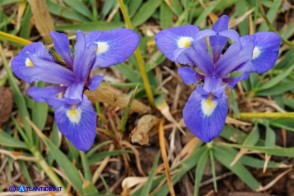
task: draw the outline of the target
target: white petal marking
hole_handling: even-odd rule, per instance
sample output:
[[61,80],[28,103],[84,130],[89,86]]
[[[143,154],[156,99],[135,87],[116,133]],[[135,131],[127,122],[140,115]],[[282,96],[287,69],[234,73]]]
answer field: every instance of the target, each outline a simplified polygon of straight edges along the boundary
[[28,58],[26,58],[25,63],[26,66],[29,67],[34,66],[34,65],[30,59]]
[[102,54],[108,51],[109,48],[109,44],[106,42],[96,42],[97,46],[98,45],[96,53],[98,55]]
[[189,37],[180,37],[177,42],[178,47],[181,48],[185,48],[190,47],[192,42],[193,42],[193,38]]
[[258,47],[254,47],[253,54],[252,59],[253,57],[253,60],[259,57],[261,53],[260,49]]
[[203,99],[201,102],[201,109],[204,115],[209,117],[210,116],[211,116],[215,109],[217,105],[217,101],[212,100],[208,99]]
[[66,112],[66,114],[69,120],[73,123],[79,123],[79,122],[81,118],[81,113],[82,113],[80,109],[79,108],[75,108],[75,106],[74,106]]

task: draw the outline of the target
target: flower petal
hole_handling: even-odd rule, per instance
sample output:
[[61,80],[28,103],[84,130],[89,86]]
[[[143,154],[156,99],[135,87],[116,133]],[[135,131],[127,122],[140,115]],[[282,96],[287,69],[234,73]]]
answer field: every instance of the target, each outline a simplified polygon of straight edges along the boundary
[[85,151],[89,150],[93,144],[95,139],[96,133],[96,113],[93,108],[93,107],[85,94],[83,97],[83,101],[78,105],[73,106],[61,101],[60,102],[64,104],[59,104],[59,106],[55,108],[55,121],[60,131],[78,150]]
[[95,77],[90,78],[88,87],[89,89],[89,90],[93,91],[97,89],[97,88],[100,84],[102,81],[104,77],[105,76],[97,75],[93,76]]
[[243,36],[240,40],[240,42],[236,42],[230,46],[223,56],[222,56],[216,64],[216,75],[220,76],[225,77],[230,73],[234,71],[254,71],[254,68],[250,62],[251,61],[254,44],[253,38],[250,36]]
[[[155,39],[157,46],[162,53],[170,60],[174,62],[178,62],[177,56],[178,57],[183,52],[187,50],[192,47],[192,42],[196,39],[196,35],[199,30],[196,26],[192,25],[188,25],[184,26],[174,27],[160,31],[155,37]],[[188,63],[179,62],[179,63],[188,64]]]
[[178,73],[186,85],[187,84],[192,84],[196,83],[202,79],[204,79],[204,76],[196,72],[193,68],[187,67],[181,67],[178,69]]
[[49,52],[48,51],[41,42],[35,42],[31,44],[26,46],[20,51],[18,55],[13,58],[11,65],[13,71],[16,76],[23,80],[24,80],[29,83],[33,81],[31,78],[31,76],[26,74],[26,70],[30,70],[30,66],[32,66],[32,63],[28,57],[28,54],[32,54],[41,58],[45,59],[49,61],[53,61],[53,59]]
[[231,78],[224,78],[223,81],[228,84],[228,85],[232,90],[236,84],[240,81],[243,80],[247,80],[250,74],[249,72],[244,72],[246,73],[242,73],[240,76]]
[[202,40],[198,40],[198,41],[193,43],[193,49],[195,50],[187,50],[181,54],[178,58],[180,59],[184,59],[184,58],[188,59],[191,63],[193,65],[197,66],[205,75],[209,75],[213,74],[214,70],[214,65],[212,61],[212,58],[208,51],[205,40],[203,38]]
[[46,100],[52,98],[57,97],[58,93],[59,93],[65,90],[65,87],[53,86],[49,86],[42,88],[36,86],[32,86],[28,91],[28,93],[35,101],[40,102],[46,102]]
[[94,63],[94,68],[102,67],[106,67],[124,62],[126,59],[130,57],[137,47],[139,43],[140,38],[138,34],[133,31],[133,30],[125,28],[120,28],[122,29],[117,29],[109,31],[103,32],[99,31],[95,31],[89,32],[86,36],[87,44],[93,43],[98,46]]
[[77,37],[77,41],[75,45],[75,54],[74,58],[73,69],[77,77],[80,81],[84,81],[89,76],[90,72],[93,67],[93,65],[96,55],[97,45],[92,43],[91,44],[87,44],[86,39],[86,37],[82,31],[77,31],[76,35]]
[[[228,111],[227,97],[224,92],[221,98],[214,97],[210,101],[209,98],[201,95],[195,91],[194,91],[189,98],[185,106],[183,111],[183,115],[184,121],[189,130],[191,130],[193,134],[203,141],[206,142],[210,142],[214,138],[218,136],[223,129]],[[203,86],[198,86],[197,89],[202,87]]]
[[67,87],[66,91],[64,95],[64,98],[68,104],[78,104],[83,101],[82,100],[84,88],[84,82],[75,82],[73,83]]
[[55,32],[51,32],[50,34],[52,38],[54,45],[54,47],[57,52],[63,59],[66,64],[71,67],[73,66],[73,59],[69,45],[69,40],[66,34],[62,33]]
[[24,66],[21,68],[22,74],[23,74],[29,77],[31,82],[34,81],[41,81],[50,83],[55,84],[61,84],[68,85],[72,83],[75,79],[75,77],[73,73],[68,69],[54,62],[43,59],[36,56],[32,54],[28,54],[28,59],[30,59],[33,65],[34,66]]
[[257,73],[263,73],[267,71],[273,67],[278,57],[281,40],[280,36],[278,34],[271,32],[258,32],[253,35],[254,39],[255,45],[253,52],[253,58],[252,62],[254,66]]
[[202,39],[206,37],[214,36],[218,35],[216,34],[218,33],[213,30],[209,29],[204,29],[206,30],[202,30],[197,33],[196,37],[195,42]]

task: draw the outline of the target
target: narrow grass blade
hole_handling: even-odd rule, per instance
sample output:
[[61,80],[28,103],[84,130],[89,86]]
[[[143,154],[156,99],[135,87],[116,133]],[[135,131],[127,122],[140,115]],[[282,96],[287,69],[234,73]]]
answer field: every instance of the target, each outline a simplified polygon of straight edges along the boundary
[[9,135],[9,134],[6,133],[2,130],[0,130],[0,145],[8,147],[19,148],[28,149],[28,147],[24,142],[17,140]]
[[170,8],[163,2],[162,2],[160,6],[160,20],[162,29],[165,29],[171,26],[173,21],[172,22],[173,16],[173,14]]
[[273,87],[283,80],[291,73],[292,73],[292,72],[294,68],[294,64],[292,65],[286,70],[282,73],[268,81],[258,88],[258,91],[264,90]]
[[21,174],[22,172],[23,176],[26,180],[26,184],[32,187],[33,186],[34,186],[33,182],[30,175],[28,171],[29,171],[29,169],[24,161],[20,161],[17,163],[19,163]]
[[15,43],[21,45],[25,46],[26,45],[30,44],[32,42],[26,39],[24,39],[20,37],[10,34],[0,31],[0,40],[4,40]]
[[140,25],[146,21],[152,16],[155,11],[159,6],[161,4],[162,0],[150,0],[146,2],[141,6],[141,7],[138,12],[134,15],[132,22],[133,26],[136,27]]
[[204,172],[207,165],[208,158],[209,152],[208,148],[201,156],[195,170],[195,175],[194,192],[194,196],[198,196],[199,194],[199,188]]
[[85,22],[89,21],[88,19],[79,13],[67,7],[63,6],[62,6],[59,4],[57,4],[49,0],[46,0],[49,12],[53,14],[67,19],[74,20],[82,22]]
[[132,103],[136,95],[138,87],[138,85],[137,85],[134,90],[132,96],[131,96],[127,106],[123,113],[122,119],[121,122],[121,131],[124,132],[125,132],[126,125],[128,118],[129,113],[131,108]]
[[92,14],[85,4],[81,1],[77,0],[64,0],[65,3],[73,9],[84,16],[90,19],[92,19]]
[[214,155],[219,162],[225,166],[235,174],[245,183],[253,190],[258,190],[261,186],[261,185],[252,175],[249,170],[248,170],[239,162],[232,166],[230,166],[230,164],[233,160],[234,159],[234,155],[230,154],[228,151],[229,148],[227,147],[217,145],[214,149]]
[[142,190],[140,194],[141,195],[148,195],[150,194],[151,186],[152,188],[152,183],[153,183],[156,172],[156,167],[157,169],[159,158],[160,158],[160,154],[159,152],[155,158],[152,168],[147,181]]

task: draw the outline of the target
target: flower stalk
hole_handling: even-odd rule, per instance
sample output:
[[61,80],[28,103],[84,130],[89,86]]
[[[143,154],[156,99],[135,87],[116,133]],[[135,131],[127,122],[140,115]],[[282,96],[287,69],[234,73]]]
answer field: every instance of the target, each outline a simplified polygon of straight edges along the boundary
[[[150,84],[149,80],[147,76],[146,70],[144,64],[144,63],[139,47],[135,50],[134,54],[137,60],[139,68],[142,78],[144,87],[149,101],[151,105],[154,105],[154,99]],[[125,23],[125,26],[128,28],[133,29],[133,27],[126,9],[124,4],[123,1],[124,0],[118,0],[118,3],[120,7]]]
[[294,118],[294,112],[283,113],[277,112],[273,112],[271,113],[240,113],[240,118]]

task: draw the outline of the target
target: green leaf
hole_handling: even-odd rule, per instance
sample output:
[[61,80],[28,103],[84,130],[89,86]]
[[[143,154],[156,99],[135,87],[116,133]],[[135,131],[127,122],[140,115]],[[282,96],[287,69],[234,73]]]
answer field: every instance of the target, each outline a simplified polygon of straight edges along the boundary
[[270,128],[270,126],[267,126],[266,129],[265,145],[265,147],[273,147],[275,146],[276,136],[276,135],[273,129]]
[[270,125],[275,127],[284,128],[289,131],[294,131],[294,123],[293,119],[289,118],[282,118],[280,119],[273,119],[269,121]]
[[248,135],[244,141],[243,145],[248,146],[254,146],[258,141],[260,137],[259,132],[259,130],[257,126],[254,126],[254,128],[252,130]]
[[82,1],[78,0],[64,0],[65,3],[73,9],[79,13],[85,16],[90,19],[92,19],[92,14],[85,4]]
[[182,14],[183,10],[183,9],[179,0],[171,0],[171,8],[176,15],[177,13],[177,16],[180,16]]
[[0,130],[0,145],[8,147],[19,148],[27,149],[28,147],[24,142],[17,140],[9,135],[9,134],[6,133],[2,130]]
[[238,117],[239,117],[239,113],[240,114],[237,102],[236,98],[237,100],[237,97],[235,91],[232,89],[230,92],[230,97],[229,101],[230,99],[230,103],[229,105],[232,109],[236,115]]
[[104,21],[98,21],[96,22],[86,22],[79,24],[71,25],[73,24],[65,25],[58,25],[56,26],[56,30],[61,31],[73,31],[80,30],[88,32],[91,31],[96,30],[105,31],[115,29],[115,28],[119,28],[124,26],[124,23],[120,22],[113,22],[109,23]]
[[[173,175],[172,179],[172,183],[175,184],[189,171],[198,164],[199,160],[199,159],[206,149],[206,145],[205,147],[202,147],[196,146],[194,151],[191,155],[191,156],[181,163],[179,167],[177,169],[175,175]],[[157,189],[157,191],[153,194],[156,196],[168,195],[169,189],[167,183],[165,183],[162,187]],[[154,181],[153,185],[156,186],[160,183],[162,182],[163,178],[159,178],[155,180]]]
[[294,81],[283,81],[278,84],[268,89],[259,91],[256,94],[256,95],[261,96],[274,96],[283,94],[288,91],[294,90]]
[[135,14],[132,20],[132,23],[134,27],[136,27],[140,25],[146,21],[152,16],[155,11],[159,6],[161,4],[162,0],[150,0],[146,2],[141,6],[141,7],[139,11]]
[[213,9],[219,4],[221,3],[219,2],[223,2],[221,0],[218,0],[211,2],[209,6],[207,6],[207,8],[203,10],[202,8],[202,13],[200,15],[197,19],[195,23],[195,25],[199,26],[202,23],[206,20],[209,13],[212,12]]
[[130,81],[133,82],[139,82],[141,78],[141,77],[138,71],[134,69],[130,66],[124,63],[118,65],[113,67],[113,69],[117,70],[118,71],[125,77]]
[[[270,5],[270,8],[266,15],[270,22],[273,22],[276,17],[278,14],[280,6],[281,6],[282,0],[276,0],[272,2],[272,5]],[[261,24],[258,30],[259,31],[268,31],[268,28],[266,23],[265,22]]]
[[147,181],[142,190],[140,194],[143,195],[149,195],[150,189],[151,191],[152,183],[153,183],[156,172],[156,170],[160,156],[160,153],[158,153],[155,159],[150,173]]
[[247,146],[235,144],[229,144],[228,146],[234,147],[237,148],[242,148],[258,152],[263,153],[264,153],[277,156],[286,157],[294,157],[294,147],[286,148],[277,147],[273,147],[255,146]]
[[34,186],[33,182],[30,175],[28,171],[29,171],[29,169],[25,162],[23,161],[19,161],[20,170],[23,176],[26,180],[26,184],[30,186]]
[[271,79],[267,82],[265,83],[256,90],[259,91],[263,90],[268,89],[275,86],[276,85],[284,79],[291,73],[294,68],[294,64],[292,64],[289,68],[282,73],[275,77]]
[[59,5],[61,4],[54,3],[50,0],[48,0],[46,1],[48,8],[49,12],[53,14],[67,19],[74,20],[82,22],[84,22],[88,21],[88,19],[82,15],[75,11],[67,7],[63,6]]
[[197,164],[195,171],[195,175],[194,192],[194,196],[200,195],[199,194],[199,189],[200,183],[202,179],[205,169],[207,165],[208,158],[209,152],[208,154],[209,150],[207,148],[205,152],[204,150],[204,152],[201,156],[198,162],[198,166]]
[[83,192],[85,196],[100,196],[100,195],[97,189],[94,184],[90,181],[89,180],[85,180],[83,186],[83,191],[85,192]]
[[129,17],[132,18],[137,11],[139,7],[140,7],[143,1],[144,0],[138,0],[134,1],[133,0],[129,1],[128,9]]
[[173,21],[172,22],[173,15],[172,11],[170,9],[165,3],[166,2],[162,2],[160,8],[160,21],[162,29],[165,29],[171,26]]
[[253,190],[258,190],[261,186],[259,182],[253,177],[249,170],[248,170],[239,162],[238,162],[232,166],[230,166],[230,164],[233,160],[235,156],[227,151],[231,148],[223,146],[215,145],[214,149],[213,147],[214,155],[218,161],[230,170],[235,174],[245,183]]
[[284,98],[283,100],[284,104],[293,109],[294,109],[294,99],[290,99]]
[[69,161],[68,157],[61,151],[59,149],[55,144],[48,139],[46,138],[42,138],[50,153],[61,168],[63,169],[64,173],[71,184],[79,193],[83,194],[83,190],[82,186],[83,182],[81,178],[79,170],[73,165],[73,163]]
[[247,135],[243,132],[231,126],[227,126],[227,124],[223,129],[223,130],[220,135],[225,138],[229,140],[230,141],[235,142],[241,144],[242,144],[246,138]]

